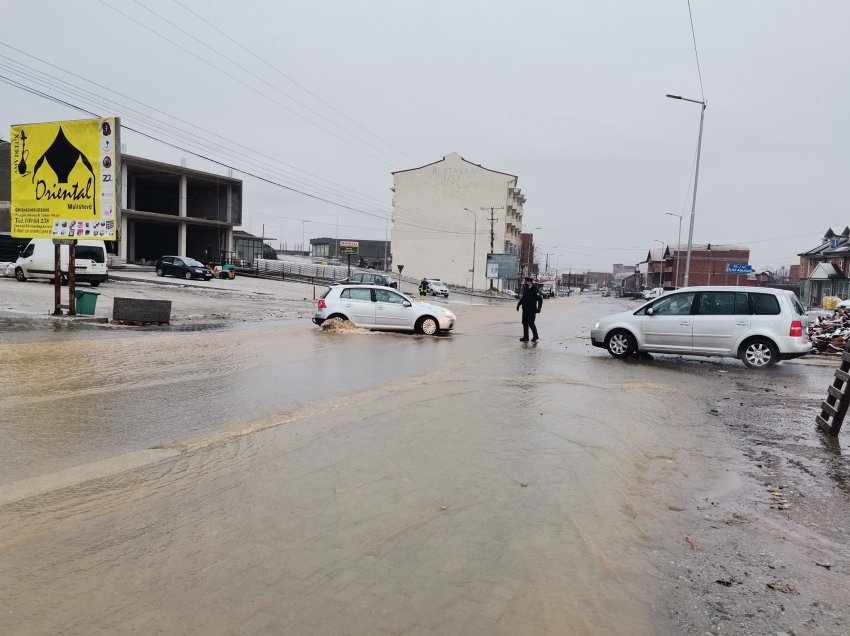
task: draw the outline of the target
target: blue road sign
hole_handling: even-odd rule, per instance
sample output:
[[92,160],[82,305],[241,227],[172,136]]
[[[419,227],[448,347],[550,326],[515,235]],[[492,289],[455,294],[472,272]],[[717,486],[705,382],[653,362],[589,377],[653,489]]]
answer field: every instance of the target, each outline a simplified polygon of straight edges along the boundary
[[743,264],[733,264],[729,263],[727,266],[727,273],[748,274],[752,273],[753,269],[751,265]]

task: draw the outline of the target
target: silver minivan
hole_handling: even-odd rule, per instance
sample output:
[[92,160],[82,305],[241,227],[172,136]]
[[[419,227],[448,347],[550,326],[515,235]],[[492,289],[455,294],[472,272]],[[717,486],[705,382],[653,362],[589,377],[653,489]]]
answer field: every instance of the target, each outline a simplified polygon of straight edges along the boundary
[[623,358],[638,352],[650,352],[707,356],[738,357],[748,368],[757,369],[770,367],[778,361],[803,356],[812,351],[808,333],[808,320],[804,309],[793,292],[771,288],[719,286],[681,288],[657,298],[635,310],[615,314],[597,321],[591,332],[591,341],[594,346],[605,348],[614,358]]

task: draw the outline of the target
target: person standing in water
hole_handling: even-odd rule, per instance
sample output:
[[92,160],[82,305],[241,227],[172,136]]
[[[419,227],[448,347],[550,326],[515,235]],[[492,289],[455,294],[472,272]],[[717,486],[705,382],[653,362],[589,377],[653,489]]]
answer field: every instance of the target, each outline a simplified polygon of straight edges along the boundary
[[521,342],[529,342],[529,328],[533,336],[530,341],[536,342],[539,338],[535,322],[536,316],[542,309],[543,298],[538,288],[531,277],[525,277],[523,290],[517,304],[517,312],[522,306],[522,315],[523,335],[520,339]]

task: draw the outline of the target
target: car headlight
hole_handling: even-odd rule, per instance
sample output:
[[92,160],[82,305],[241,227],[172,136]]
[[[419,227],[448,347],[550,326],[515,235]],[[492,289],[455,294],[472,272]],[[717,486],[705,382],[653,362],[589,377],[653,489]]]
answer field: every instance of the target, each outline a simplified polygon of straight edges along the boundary
[[598,329],[600,326],[600,321],[596,321],[593,328],[596,329]]

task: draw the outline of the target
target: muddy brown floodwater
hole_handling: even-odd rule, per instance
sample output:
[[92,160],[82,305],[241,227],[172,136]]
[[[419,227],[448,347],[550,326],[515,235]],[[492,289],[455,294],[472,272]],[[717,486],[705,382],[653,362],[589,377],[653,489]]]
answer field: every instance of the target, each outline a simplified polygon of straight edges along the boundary
[[[37,328],[16,317],[3,332],[0,386],[0,582],[0,633],[9,634],[203,633],[208,634],[846,634],[848,566],[848,463],[839,441],[828,441],[814,429],[813,418],[834,369],[828,363],[786,362],[762,374],[745,370],[740,362],[670,357],[616,361],[588,344],[593,320],[629,304],[623,300],[580,297],[548,301],[539,319],[541,342],[523,345],[515,306],[451,305],[459,317],[458,332],[439,338],[316,328],[303,318],[234,324],[198,318],[193,331],[116,329],[111,327]],[[84,371],[69,374],[53,363],[73,356]],[[264,315],[271,301],[254,299],[257,314]],[[227,312],[210,301],[210,314]]]

